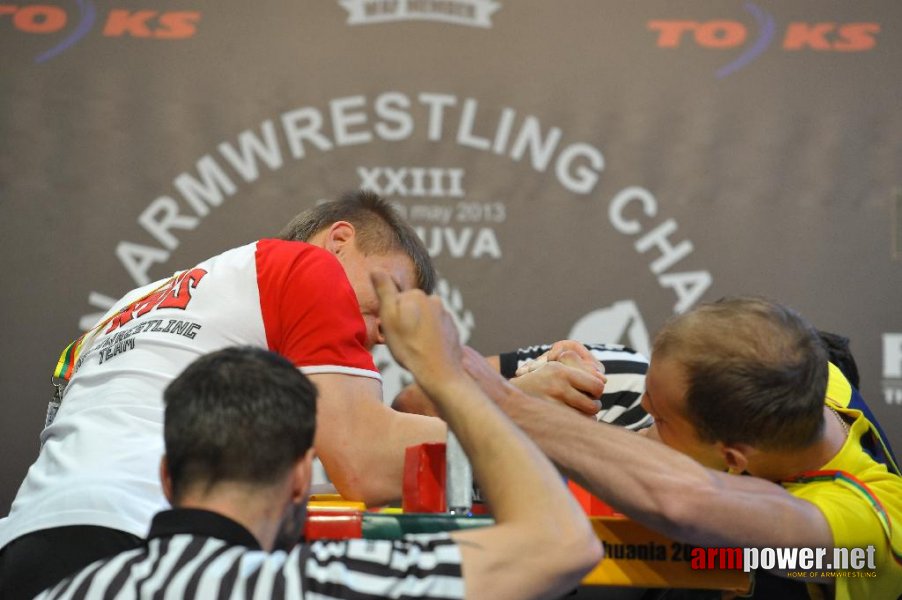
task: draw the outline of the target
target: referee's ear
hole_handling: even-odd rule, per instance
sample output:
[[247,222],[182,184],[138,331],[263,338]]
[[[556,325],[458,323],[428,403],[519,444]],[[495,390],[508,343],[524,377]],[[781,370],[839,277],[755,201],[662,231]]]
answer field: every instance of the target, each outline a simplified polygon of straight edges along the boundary
[[315,451],[312,446],[303,456],[297,459],[292,469],[292,480],[291,484],[292,490],[292,502],[306,502],[309,492],[312,479],[313,465],[313,460],[315,456]]
[[160,464],[160,478],[164,495],[171,506],[173,502],[172,480],[170,474],[166,455],[164,454],[161,459]]

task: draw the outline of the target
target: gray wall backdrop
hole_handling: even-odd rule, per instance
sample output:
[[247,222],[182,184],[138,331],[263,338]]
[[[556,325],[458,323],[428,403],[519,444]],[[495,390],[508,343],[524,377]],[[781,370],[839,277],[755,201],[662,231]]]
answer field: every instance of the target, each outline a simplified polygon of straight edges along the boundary
[[[6,3],[0,14],[0,257],[2,341],[0,354],[0,515],[5,512],[38,447],[52,369],[61,348],[125,290],[183,268],[226,248],[273,234],[294,214],[319,200],[362,185],[383,192],[419,227],[444,277],[440,291],[455,312],[468,343],[486,353],[569,336],[648,347],[650,337],[670,315],[727,294],[764,294],[794,306],[820,327],[850,336],[862,371],[862,390],[898,448],[902,447],[902,249],[899,245],[902,150],[902,4],[889,1],[566,0],[345,0],[246,2],[235,0],[46,0]],[[403,379],[399,369],[380,355],[390,390]]]

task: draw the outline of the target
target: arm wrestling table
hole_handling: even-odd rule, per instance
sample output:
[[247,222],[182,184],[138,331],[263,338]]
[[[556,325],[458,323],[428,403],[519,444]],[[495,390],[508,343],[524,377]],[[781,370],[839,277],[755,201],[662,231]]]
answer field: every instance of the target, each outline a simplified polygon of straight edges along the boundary
[[[446,465],[446,444],[424,444],[406,449],[402,507],[370,510],[362,503],[346,501],[337,495],[313,495],[308,504],[308,519],[305,531],[305,539],[398,539],[407,534],[430,533],[488,526],[494,523],[485,506],[479,502],[463,507],[461,498],[467,499],[472,488],[472,479],[468,480],[469,466],[461,468],[454,440],[449,438],[450,458]],[[722,590],[747,594],[751,585],[750,575],[739,569],[693,568],[693,546],[675,541],[619,514],[573,482],[569,482],[570,489],[584,509],[605,549],[605,557],[582,581],[583,586],[611,586],[649,588],[676,588]],[[454,512],[448,512],[448,506],[454,507]]]

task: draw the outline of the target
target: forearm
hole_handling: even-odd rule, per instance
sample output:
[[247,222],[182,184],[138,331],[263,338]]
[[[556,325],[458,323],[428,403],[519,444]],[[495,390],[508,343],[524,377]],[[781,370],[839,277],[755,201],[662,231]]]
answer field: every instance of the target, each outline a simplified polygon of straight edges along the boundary
[[[549,527],[574,527],[572,516],[561,510],[562,505],[576,502],[560,483],[560,476],[540,451],[486,396],[479,386],[470,378],[462,376],[438,385],[424,386],[437,405],[442,416],[457,436],[471,461],[475,478],[481,482],[481,489],[492,507],[493,514],[499,523],[515,521],[537,525],[548,522],[550,516],[565,516],[564,522],[549,523]],[[511,494],[509,490],[529,490],[528,495]],[[577,510],[578,521],[584,521]]]
[[[537,401],[509,387],[505,393],[492,396],[501,407],[539,446],[557,464],[572,478],[619,511],[648,526],[676,539],[690,543],[716,545],[797,545],[803,539],[813,545],[824,545],[829,539],[826,523],[814,507],[792,497],[778,486],[758,478],[733,476],[715,472],[658,442],[619,428],[578,418],[565,409]],[[748,518],[737,521],[738,513]]]
[[[581,509],[561,481],[559,474],[531,441],[493,406],[473,380],[464,379],[445,387],[431,390],[434,397],[471,460],[474,472],[491,507],[496,523],[495,527],[454,532],[452,536],[459,545],[465,568],[467,597],[500,599],[511,598],[557,598],[561,590],[572,589],[592,566],[604,556],[601,547]],[[548,548],[554,548],[554,553],[547,554]]]
[[[574,480],[624,514],[664,534],[683,541],[700,544],[744,543],[755,541],[754,532],[736,528],[736,511],[752,510],[761,497],[756,493],[744,495],[725,490],[726,483],[741,484],[740,477],[732,477],[709,470],[693,460],[659,443],[622,429],[573,417],[571,413],[559,407],[538,402],[512,389],[496,400],[505,412]],[[777,532],[767,531],[759,539],[772,539]],[[767,482],[755,480],[752,485],[773,486]]]
[[426,443],[444,443],[447,436],[447,425],[438,418],[399,413],[385,407],[386,414],[368,421],[369,429],[377,436],[366,435],[368,442],[363,442],[361,438],[357,438],[359,458],[355,463],[354,471],[357,476],[353,486],[362,501],[371,506],[378,506],[397,501],[401,498],[405,455],[406,448]]
[[375,426],[376,430],[383,433],[370,451],[367,461],[371,479],[384,483],[382,492],[375,486],[371,493],[382,497],[382,504],[400,499],[400,493],[403,483],[405,452],[408,447],[429,443],[445,443],[447,436],[447,425],[441,419],[434,417],[402,413],[388,409],[390,414],[383,427]]
[[[377,272],[372,278],[382,303],[380,313],[387,341],[396,359],[410,369],[455,433],[468,457],[490,503],[497,522],[494,527],[451,533],[458,545],[465,569],[467,596],[475,598],[543,598],[574,584],[601,557],[601,548],[583,514],[563,485],[554,468],[529,439],[508,420],[464,370],[461,357],[475,351],[460,347],[454,323],[437,298],[413,291],[399,294],[396,285],[387,275]],[[501,377],[478,355],[474,362],[496,379]],[[542,552],[554,544],[556,555],[547,558]]]
[[401,496],[405,450],[409,446],[430,442],[444,442],[447,428],[439,419],[399,413],[383,405],[380,400],[381,386],[375,379],[334,374],[314,374],[309,377],[319,389],[317,413],[317,431],[315,441],[317,452],[331,480],[340,493],[348,499],[359,500],[374,506],[397,500]]
[[509,387],[504,395],[495,399],[504,412],[533,439],[546,454],[570,477],[589,489],[619,510],[635,518],[661,526],[667,521],[667,499],[684,495],[711,483],[706,469],[691,459],[676,453],[659,444],[618,428],[575,416],[571,411],[539,401]]

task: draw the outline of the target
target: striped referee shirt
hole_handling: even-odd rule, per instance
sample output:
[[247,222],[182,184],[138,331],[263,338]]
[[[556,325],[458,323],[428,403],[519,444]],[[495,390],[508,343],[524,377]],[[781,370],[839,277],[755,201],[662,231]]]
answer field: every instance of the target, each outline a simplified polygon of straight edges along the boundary
[[[615,344],[583,344],[604,366],[607,380],[601,400],[601,410],[596,414],[597,420],[634,430],[640,429],[651,425],[654,419],[641,407],[641,398],[645,390],[645,377],[648,367],[648,359],[631,348]],[[552,345],[534,345],[499,355],[501,374],[509,379],[513,377],[519,367],[539,357],[550,349]]]
[[324,600],[335,598],[363,599],[375,597],[441,599],[464,598],[459,549],[447,533],[409,536],[402,540],[370,540],[320,541],[298,546],[290,551],[263,552],[251,533],[237,523],[216,513],[194,509],[176,509],[159,513],[153,520],[147,542],[141,547],[94,563],[37,597],[41,599],[161,598],[165,599],[256,598]]

